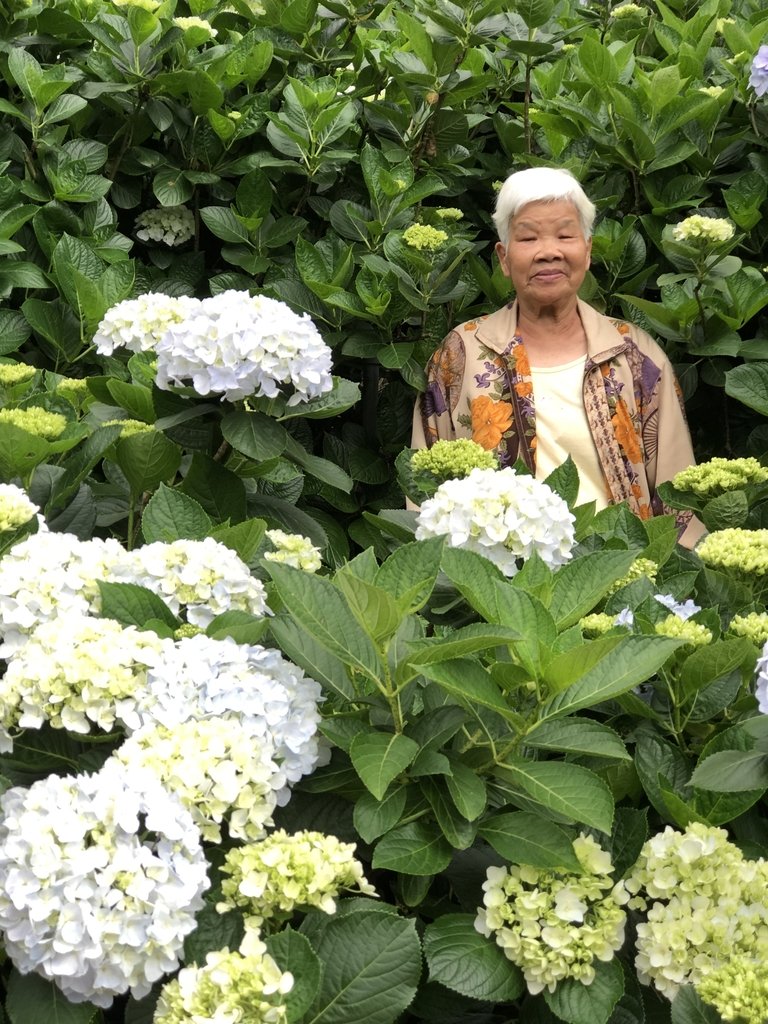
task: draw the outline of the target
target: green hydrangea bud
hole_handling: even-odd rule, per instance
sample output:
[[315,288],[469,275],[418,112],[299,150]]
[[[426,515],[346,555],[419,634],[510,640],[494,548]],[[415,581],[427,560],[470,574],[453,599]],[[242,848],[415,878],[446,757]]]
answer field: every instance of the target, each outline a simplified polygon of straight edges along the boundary
[[711,497],[747,486],[746,485],[768,481],[768,467],[764,467],[754,458],[743,458],[735,459],[715,458],[697,466],[691,466],[675,475],[672,481],[674,488],[683,491],[691,491],[701,496]]
[[615,617],[605,613],[592,613],[581,618],[577,624],[586,637],[596,637],[604,634],[614,627],[615,623]]
[[46,440],[53,441],[60,437],[66,428],[67,420],[62,414],[50,412],[38,407],[30,407],[25,409],[6,409],[0,410],[0,424],[10,424]]
[[614,583],[608,591],[608,595],[610,595],[632,582],[643,577],[648,578],[651,582],[655,582],[659,567],[655,561],[645,558],[637,558],[632,564],[626,574]]
[[0,363],[0,385],[11,386],[31,379],[36,372],[35,367],[20,363]]
[[723,1020],[743,1024],[764,1024],[768,1017],[768,974],[764,963],[751,960],[746,957],[738,957],[727,962],[701,979],[695,987],[702,1000],[715,1007]]
[[711,532],[696,546],[696,553],[705,564],[718,568],[729,569],[739,572],[761,576],[768,574],[768,529],[749,530],[738,528],[732,528]]
[[729,633],[745,637],[758,646],[762,647],[768,640],[768,613],[752,612],[744,616],[736,615],[732,618],[728,628]]
[[419,251],[436,252],[449,240],[446,232],[427,225],[413,224],[403,232],[403,240],[406,245]]
[[476,442],[469,439],[458,439],[454,441],[442,440],[438,441],[430,448],[420,449],[414,452],[411,458],[411,468],[414,473],[425,473],[441,482],[446,480],[466,477],[474,468],[489,469],[499,469],[498,460],[494,453],[486,450]]
[[711,631],[703,625],[690,619],[684,620],[675,614],[671,614],[655,626],[656,633],[663,636],[683,639],[693,647],[699,647],[710,643],[713,638]]

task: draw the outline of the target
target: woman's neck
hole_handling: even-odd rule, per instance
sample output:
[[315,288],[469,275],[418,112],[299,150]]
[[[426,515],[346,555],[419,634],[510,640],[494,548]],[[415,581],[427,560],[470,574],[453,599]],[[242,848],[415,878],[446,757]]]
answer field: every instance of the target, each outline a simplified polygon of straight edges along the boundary
[[587,340],[578,310],[576,305],[565,311],[550,307],[530,309],[518,305],[517,331],[523,339],[530,363],[537,366],[548,367],[570,362],[587,352]]

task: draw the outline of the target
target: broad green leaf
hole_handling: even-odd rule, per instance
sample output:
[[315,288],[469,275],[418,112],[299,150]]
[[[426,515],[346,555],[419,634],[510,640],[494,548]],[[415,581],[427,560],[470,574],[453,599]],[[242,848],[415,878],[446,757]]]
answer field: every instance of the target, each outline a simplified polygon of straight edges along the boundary
[[671,1024],[722,1024],[722,1018],[714,1007],[704,1002],[692,986],[687,985],[680,988],[672,1002],[671,1009]]
[[355,735],[350,747],[350,757],[357,773],[370,793],[378,800],[382,800],[391,782],[409,766],[419,752],[418,744],[404,735],[379,732],[367,732]]
[[521,638],[518,631],[510,627],[480,624],[473,624],[468,626],[461,627],[444,636],[414,641],[411,645],[411,652],[408,657],[408,664],[415,665],[433,664],[470,654],[487,651],[496,646],[508,646]]
[[405,787],[399,787],[394,789],[381,800],[378,800],[369,793],[365,793],[356,801],[353,817],[355,828],[365,842],[370,843],[391,830],[398,823],[405,809],[407,796]]
[[221,423],[222,435],[235,450],[259,462],[267,461],[281,455],[286,447],[288,438],[285,429],[271,418],[261,413],[250,413],[239,410],[225,416]]
[[495,771],[498,777],[521,790],[543,807],[577,822],[585,824],[610,834],[614,811],[614,802],[609,788],[597,775],[582,766],[569,763],[520,761],[507,761]]
[[153,424],[156,418],[150,389],[140,385],[133,384],[115,379],[109,379],[107,383],[107,387],[116,404],[126,411],[132,418],[148,424]]
[[492,679],[488,671],[479,662],[464,658],[458,658],[452,660],[420,667],[421,673],[438,684],[449,693],[471,709],[476,704],[488,708],[514,724],[521,724],[521,717],[509,705],[501,691]]
[[312,678],[319,682],[323,688],[337,694],[344,700],[353,700],[356,694],[350,675],[343,660],[330,652],[293,620],[283,614],[269,618],[270,631],[278,645],[288,658],[303,669]]
[[142,533],[146,542],[161,541],[169,543],[178,539],[202,540],[211,533],[212,521],[196,500],[162,483],[147,504],[142,515]]
[[768,362],[749,362],[726,371],[725,376],[725,393],[750,408],[764,416],[768,416]]
[[116,445],[116,460],[130,486],[133,495],[140,495],[147,491],[153,491],[162,482],[172,480],[181,462],[182,453],[180,448],[163,434],[154,430],[120,438]]
[[478,932],[474,926],[474,914],[446,914],[427,926],[424,935],[424,952],[429,971],[429,979],[465,996],[486,1002],[512,1002],[523,993],[524,983],[520,969],[514,966],[495,943]]
[[180,622],[161,598],[146,588],[136,584],[107,582],[99,580],[98,584],[101,597],[101,617],[113,619],[125,625],[143,626],[151,619],[157,619],[173,629],[179,626]]
[[205,965],[207,953],[219,951],[224,948],[237,949],[242,941],[244,930],[242,916],[238,913],[231,913],[220,914],[213,904],[205,904],[197,916],[195,930],[184,940],[184,964]]
[[671,654],[682,645],[682,641],[656,636],[629,636],[609,656],[602,659],[580,679],[553,697],[542,706],[539,717],[541,722],[567,715],[584,708],[590,707],[624,693],[651,677],[664,663]]
[[574,852],[571,838],[560,826],[538,815],[523,810],[495,815],[487,819],[480,825],[478,832],[499,854],[511,863],[524,864],[543,869],[561,868],[576,871],[580,870],[581,866]]
[[554,655],[546,667],[543,677],[551,693],[559,693],[573,684],[605,659],[610,659],[614,652],[627,638],[627,632],[612,635],[602,636],[590,641],[582,642]]
[[345,597],[348,605],[354,616],[369,636],[377,643],[387,640],[396,632],[403,617],[401,610],[387,591],[372,585],[350,574],[340,573],[335,578],[336,585]]
[[374,869],[390,869],[404,874],[420,876],[437,874],[445,869],[452,859],[453,850],[436,826],[417,821],[399,827],[389,832],[379,841],[374,852],[372,864]]
[[229,243],[238,244],[249,242],[249,231],[228,207],[217,206],[201,208],[200,213],[201,218],[210,231],[217,237]]
[[487,620],[491,622],[499,622],[495,586],[496,582],[505,580],[503,574],[493,563],[474,552],[447,546],[443,548],[442,569],[469,604]]
[[439,776],[431,776],[420,779],[420,792],[427,800],[439,829],[454,849],[464,850],[469,848],[474,842],[476,834],[476,826],[472,825],[463,815],[459,814],[448,792],[443,779]]
[[217,522],[229,521],[238,524],[246,519],[246,490],[242,479],[219,462],[199,451],[195,451],[180,487],[181,491],[197,501],[209,515]]
[[561,720],[554,720],[536,725],[525,737],[525,744],[536,749],[546,749],[570,754],[596,756],[631,761],[631,757],[619,735],[612,729],[591,719],[574,717]]
[[756,750],[749,751],[731,750],[714,753],[702,760],[694,771],[691,782],[694,786],[704,789],[727,793],[768,788],[768,753]]
[[302,1019],[304,1024],[392,1024],[411,1002],[416,992],[421,972],[421,951],[414,920],[406,920],[387,913],[363,910],[330,919],[318,934],[311,937],[312,947],[323,965],[323,971],[320,989],[312,1005]]
[[107,450],[121,434],[120,426],[110,426],[96,429],[62,464],[64,471],[57,479],[52,487],[49,501],[46,505],[46,512],[55,507],[59,507],[74,494]]
[[754,658],[751,644],[744,638],[732,638],[710,644],[693,652],[686,660],[680,674],[680,680],[686,696],[690,696],[700,691],[715,681],[724,677]]
[[0,480],[10,482],[17,477],[26,479],[34,468],[48,459],[53,455],[61,453],[75,447],[85,435],[81,432],[60,438],[56,441],[50,441],[22,429],[11,423],[3,423],[0,433]]
[[235,609],[218,615],[206,626],[206,635],[216,639],[230,637],[240,644],[261,644],[270,626],[270,621],[266,616],[258,617],[242,610]]
[[397,549],[379,568],[376,578],[376,585],[383,588],[392,595],[400,608],[406,615],[419,610],[429,598],[439,571],[444,542],[444,538],[438,537],[423,541],[413,542]]
[[34,973],[22,975],[13,969],[8,980],[6,1007],[11,1024],[39,1024],[44,1021],[50,1024],[95,1024],[101,1015],[99,1010],[91,1003],[72,1003],[50,982]]
[[482,814],[485,809],[487,801],[487,793],[484,780],[470,767],[454,757],[449,760],[450,771],[445,778],[445,783],[455,805],[460,814],[469,821],[474,821]]
[[598,961],[594,963],[595,977],[589,985],[573,979],[566,979],[558,983],[553,993],[545,989],[544,998],[547,1004],[558,1017],[569,1024],[607,1024],[614,1007],[624,992],[624,979],[621,963],[617,958],[606,963]]
[[607,844],[601,837],[601,845],[610,852],[616,877],[623,877],[635,863],[648,836],[648,819],[647,808],[637,808],[617,806],[613,831]]
[[661,736],[646,728],[637,738],[635,748],[635,768],[651,805],[666,819],[670,816],[662,791],[661,779],[665,778],[678,795],[688,796],[692,767],[681,750]]
[[280,414],[279,419],[283,421],[299,417],[303,419],[324,419],[337,416],[346,411],[357,403],[361,396],[359,385],[344,378],[334,376],[332,390],[324,394],[293,406],[286,406],[285,410]]
[[232,550],[247,564],[251,563],[262,542],[266,528],[264,520],[256,518],[250,518],[231,526],[221,526],[213,528],[210,533],[212,537]]
[[591,553],[588,557],[580,557],[559,568],[554,575],[549,610],[559,630],[575,624],[582,616],[593,610],[598,602],[607,592],[612,583],[625,575],[636,556],[636,551],[606,550]]
[[329,580],[271,561],[269,569],[278,593],[291,617],[323,647],[340,659],[353,670],[361,672],[377,683],[384,677],[384,670],[376,650],[370,638],[356,623],[348,604],[339,590]]
[[[265,937],[268,952],[283,971],[288,971],[293,975],[294,983],[291,989],[283,998],[287,1013],[288,1024],[298,1024],[318,995],[323,971],[322,964],[305,936],[288,926],[283,928],[277,933]],[[230,945],[230,949],[237,947]]]

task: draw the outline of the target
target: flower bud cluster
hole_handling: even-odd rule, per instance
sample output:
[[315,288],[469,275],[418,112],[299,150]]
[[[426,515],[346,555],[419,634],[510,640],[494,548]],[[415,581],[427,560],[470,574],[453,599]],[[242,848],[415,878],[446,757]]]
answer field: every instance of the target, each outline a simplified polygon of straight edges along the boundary
[[403,240],[408,247],[413,248],[419,251],[435,252],[442,248],[450,236],[444,231],[425,224],[413,224],[403,232]]
[[209,38],[214,38],[218,35],[218,31],[211,26],[210,22],[197,16],[192,16],[188,17],[173,17],[173,25],[185,31],[196,29],[206,33]]
[[687,644],[694,648],[706,645],[712,642],[713,636],[710,630],[703,624],[681,618],[674,613],[655,625],[655,632],[659,635],[684,640]]
[[729,633],[745,637],[758,646],[763,646],[768,640],[768,612],[751,612],[746,615],[734,615],[728,626]]
[[137,434],[151,432],[155,429],[154,426],[143,421],[136,420],[131,418],[123,418],[104,421],[103,426],[119,426],[121,431],[120,435],[121,439],[137,435]]
[[611,857],[590,836],[582,835],[573,842],[574,851],[583,871],[547,870],[527,866],[489,867],[484,885],[484,907],[479,909],[474,928],[488,937],[493,936],[505,955],[522,970],[529,992],[536,994],[547,988],[551,993],[561,980],[572,978],[588,986],[594,979],[594,960],[609,961],[623,944],[626,919],[623,905],[628,898],[623,882],[613,883]]
[[764,1024],[768,1017],[768,975],[763,961],[745,955],[734,958],[701,979],[696,986],[696,991],[703,1000],[716,1008],[722,1020],[742,1024]]
[[696,547],[696,553],[705,564],[713,567],[733,570],[737,572],[762,576],[768,574],[768,529],[750,529],[731,528],[712,532],[705,536]]
[[526,559],[535,551],[547,565],[557,566],[569,561],[574,541],[574,518],[565,501],[545,484],[528,475],[519,475],[510,467],[501,470],[473,469],[466,478],[447,480],[439,486],[434,496],[423,503],[417,521],[416,540],[445,535],[450,545],[476,551],[495,563],[506,576],[514,576],[518,570],[518,561]]
[[430,447],[416,450],[411,457],[411,468],[414,473],[427,473],[441,481],[466,477],[474,468],[497,470],[499,465],[497,457],[492,451],[488,451],[472,439],[458,439],[453,441],[439,440]]
[[712,497],[733,490],[739,489],[751,484],[768,481],[768,468],[761,465],[757,459],[749,457],[736,459],[714,458],[705,463],[689,467],[675,475],[672,482],[675,488],[682,491],[691,491],[701,496]]
[[12,484],[0,484],[0,532],[6,532],[17,529],[26,524],[35,516],[39,509],[28,497],[24,490]]
[[136,236],[143,241],[150,241],[161,242],[169,246],[180,246],[194,236],[195,228],[194,214],[184,206],[172,206],[146,210],[139,214],[135,222]]
[[51,412],[39,407],[32,406],[27,408],[0,409],[0,428],[5,424],[9,424],[45,440],[52,441],[56,440],[63,434],[67,424],[66,418],[59,413]]
[[0,363],[0,385],[7,386],[12,386],[30,380],[36,374],[36,367],[21,363]]
[[290,973],[281,971],[254,929],[248,929],[238,951],[221,950],[207,954],[205,966],[185,966],[179,974],[162,988],[153,1019],[153,1024],[268,1024],[287,1024],[286,1008],[282,999],[293,987],[294,979]]
[[682,833],[669,826],[646,842],[625,886],[632,895],[629,907],[643,912],[644,918],[637,926],[637,954],[635,963],[641,983],[652,984],[671,1000],[685,984],[695,985],[743,953],[763,965],[768,955],[768,908],[765,897],[768,880],[768,864],[764,860],[750,861],[729,840],[725,830],[694,821]]
[[651,582],[655,582],[659,568],[658,563],[650,559],[641,557],[634,560],[625,576],[622,577],[613,583],[607,594],[608,597],[623,587],[643,577],[648,578]]
[[647,9],[631,2],[627,2],[619,5],[611,10],[611,17],[615,19],[625,19],[648,14]]
[[354,890],[375,897],[376,891],[364,877],[362,865],[354,857],[355,845],[342,842],[332,835],[309,831],[291,834],[279,829],[260,842],[248,844],[228,851],[221,871],[226,876],[222,882],[223,901],[216,906],[221,913],[238,906],[244,908],[249,924],[256,925],[273,918],[287,919],[297,907],[304,909],[316,908],[332,915],[336,909],[335,901],[342,890]]
[[673,238],[678,241],[711,243],[726,242],[734,236],[734,226],[729,220],[722,218],[716,218],[695,214],[676,224],[672,232]]
[[322,562],[319,549],[313,544],[309,538],[299,534],[290,534],[278,529],[266,530],[266,535],[274,547],[274,550],[265,552],[264,556],[266,560],[289,565],[310,573],[315,573],[321,568]]
[[578,625],[584,635],[592,638],[600,636],[606,633],[617,625],[622,625],[626,624],[617,622],[617,617],[606,613],[599,613],[587,614],[579,620]]

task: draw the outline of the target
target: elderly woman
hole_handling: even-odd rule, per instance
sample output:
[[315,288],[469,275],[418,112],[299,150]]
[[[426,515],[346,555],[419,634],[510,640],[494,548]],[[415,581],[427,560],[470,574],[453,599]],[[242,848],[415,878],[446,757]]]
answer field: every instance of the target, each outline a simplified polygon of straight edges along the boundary
[[[624,501],[642,520],[667,511],[656,494],[656,487],[695,461],[677,382],[668,358],[647,333],[633,325],[605,317],[579,299],[577,294],[590,264],[591,234],[596,209],[573,176],[562,169],[534,168],[510,174],[498,194],[494,222],[499,238],[495,248],[503,272],[515,288],[515,300],[496,312],[453,329],[429,362],[427,391],[416,403],[412,447],[429,446],[437,440],[467,437],[496,452],[503,467],[521,458],[542,480],[570,455],[580,473],[579,503],[594,500],[598,509]],[[701,534],[701,526],[685,512],[677,514],[681,542],[691,547]]]

